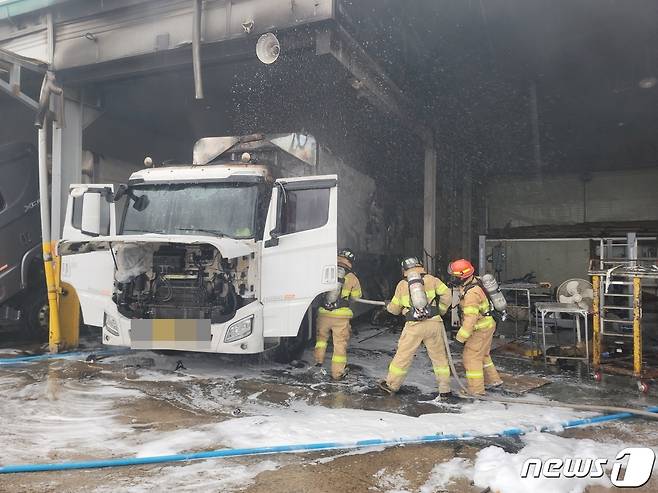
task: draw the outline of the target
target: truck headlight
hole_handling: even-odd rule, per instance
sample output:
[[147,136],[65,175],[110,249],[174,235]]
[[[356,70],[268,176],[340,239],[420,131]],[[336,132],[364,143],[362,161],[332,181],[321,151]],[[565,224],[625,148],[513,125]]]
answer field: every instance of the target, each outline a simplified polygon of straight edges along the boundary
[[119,336],[119,324],[117,319],[106,313],[104,313],[104,326],[109,332],[115,336]]
[[252,334],[253,328],[253,316],[246,318],[241,320],[230,325],[226,333],[224,340],[225,343],[235,342],[236,341],[244,338]]

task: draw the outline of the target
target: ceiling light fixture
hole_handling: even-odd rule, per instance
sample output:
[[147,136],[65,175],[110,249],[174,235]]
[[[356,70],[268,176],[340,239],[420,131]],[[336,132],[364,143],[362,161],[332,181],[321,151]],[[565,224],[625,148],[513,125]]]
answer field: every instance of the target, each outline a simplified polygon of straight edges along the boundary
[[658,79],[655,77],[648,77],[641,79],[638,84],[640,88],[645,89],[650,89],[654,87],[658,84]]

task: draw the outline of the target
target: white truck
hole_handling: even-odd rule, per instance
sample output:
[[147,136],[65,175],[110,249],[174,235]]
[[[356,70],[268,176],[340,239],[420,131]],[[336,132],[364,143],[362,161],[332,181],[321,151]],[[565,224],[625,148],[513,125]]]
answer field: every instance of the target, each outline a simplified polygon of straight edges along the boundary
[[72,185],[67,209],[63,238],[57,247],[62,259],[62,280],[76,288],[85,324],[102,327],[103,344],[128,347],[241,354],[260,353],[272,347],[281,360],[296,358],[311,334],[311,308],[320,297],[337,286],[337,175],[309,176],[290,178],[272,176],[277,160],[289,158],[310,162],[317,159],[315,140],[297,133],[271,136],[215,137],[201,139],[195,144],[193,164],[142,169],[132,174],[127,185]]

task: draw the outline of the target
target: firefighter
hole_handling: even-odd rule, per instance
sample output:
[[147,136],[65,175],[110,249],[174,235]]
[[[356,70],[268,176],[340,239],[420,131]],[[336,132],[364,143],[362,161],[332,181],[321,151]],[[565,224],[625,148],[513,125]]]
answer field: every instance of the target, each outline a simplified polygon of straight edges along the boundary
[[460,299],[460,314],[461,326],[456,336],[456,340],[464,345],[463,360],[469,392],[476,395],[485,394],[485,388],[491,388],[499,386],[503,383],[495,367],[490,355],[490,351],[493,335],[496,328],[496,322],[492,315],[492,308],[488,296],[476,276],[474,267],[468,260],[460,259],[449,263],[448,271],[459,287]]
[[333,340],[333,350],[331,370],[332,379],[339,380],[346,376],[347,350],[351,334],[351,320],[353,313],[349,305],[349,300],[363,297],[359,280],[352,270],[355,260],[355,255],[351,249],[347,248],[339,251],[337,259],[338,275],[338,286],[336,290],[326,294],[324,306],[320,307],[316,324],[317,330],[317,336],[314,354],[317,367],[321,367],[324,361],[328,340],[331,333]]
[[433,366],[433,371],[436,377],[440,396],[446,397],[451,395],[450,378],[450,370],[443,338],[444,330],[441,316],[446,313],[451,303],[451,290],[439,279],[426,273],[421,262],[415,257],[408,257],[402,261],[401,265],[404,277],[397,285],[394,296],[385,310],[394,315],[404,314],[406,322],[402,331],[395,356],[389,366],[387,378],[379,386],[388,393],[394,393],[398,391],[406,377],[407,372],[421,343],[425,345]]

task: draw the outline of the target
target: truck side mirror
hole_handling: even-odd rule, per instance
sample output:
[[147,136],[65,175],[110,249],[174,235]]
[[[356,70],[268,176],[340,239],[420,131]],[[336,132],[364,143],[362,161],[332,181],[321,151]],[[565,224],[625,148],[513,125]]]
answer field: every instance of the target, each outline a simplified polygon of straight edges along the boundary
[[120,184],[117,189],[112,198],[113,202],[118,202],[128,191],[128,186],[125,184]]
[[83,204],[83,212],[81,220],[81,232],[88,235],[95,236],[100,236],[101,228],[101,216],[102,198],[100,193],[88,192],[82,196]]
[[279,229],[275,228],[270,231],[270,236],[271,238],[265,242],[264,247],[267,248],[271,247],[276,246],[279,244],[279,238],[280,234]]
[[126,195],[134,202],[132,206],[134,209],[140,212],[146,209],[149,204],[149,198],[145,195],[138,196],[126,184],[120,184],[117,189],[117,190],[111,198],[113,202],[117,202]]
[[135,198],[135,203],[133,204],[133,208],[138,211],[140,212],[144,210],[148,207],[149,203],[149,199],[146,195],[142,195],[140,196],[134,196]]

